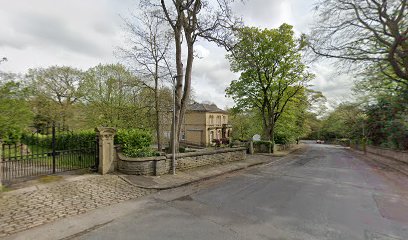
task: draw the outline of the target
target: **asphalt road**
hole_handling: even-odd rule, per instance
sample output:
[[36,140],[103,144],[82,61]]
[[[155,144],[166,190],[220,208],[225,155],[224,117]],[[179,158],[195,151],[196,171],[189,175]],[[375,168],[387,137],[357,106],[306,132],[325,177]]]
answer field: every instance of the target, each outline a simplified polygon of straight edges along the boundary
[[71,237],[70,239],[192,239],[196,240],[205,239],[304,239],[385,240],[408,239],[408,177],[365,160],[341,147],[311,144],[303,150],[281,160],[277,163],[249,169],[191,186],[162,192],[154,195],[146,206],[140,209],[130,211],[126,216]]

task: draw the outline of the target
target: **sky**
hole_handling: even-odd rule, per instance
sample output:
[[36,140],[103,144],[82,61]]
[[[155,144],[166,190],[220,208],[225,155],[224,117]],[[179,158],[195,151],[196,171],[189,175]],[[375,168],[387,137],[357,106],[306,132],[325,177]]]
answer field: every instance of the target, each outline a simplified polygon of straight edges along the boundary
[[[44,67],[55,65],[66,65],[86,70],[100,63],[115,63],[121,61],[115,56],[114,51],[125,43],[122,16],[126,16],[138,6],[137,0],[22,0],[15,1],[5,0],[0,0],[0,58],[7,57],[9,61],[1,63],[0,71],[25,73],[29,68]],[[231,81],[240,77],[230,71],[229,64],[225,57],[225,50],[204,41],[199,41],[196,45],[197,57],[194,62],[192,85],[196,101],[215,103],[222,108],[234,106],[233,100],[225,97],[225,89]],[[286,22],[293,25],[296,33],[307,33],[314,20],[313,15],[313,8],[314,0],[247,0],[243,3],[238,0],[233,6],[234,13],[243,18],[245,24],[262,28],[275,28]],[[352,79],[344,75],[339,76],[334,66],[326,61],[321,61],[310,66],[312,72],[316,74],[316,78],[311,82],[313,89],[322,91],[331,104],[342,101],[347,100],[351,94]]]

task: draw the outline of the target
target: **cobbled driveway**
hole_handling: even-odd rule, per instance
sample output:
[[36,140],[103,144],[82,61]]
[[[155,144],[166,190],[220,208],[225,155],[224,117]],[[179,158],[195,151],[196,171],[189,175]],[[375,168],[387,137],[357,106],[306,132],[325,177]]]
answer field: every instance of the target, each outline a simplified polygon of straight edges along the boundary
[[42,189],[19,193],[14,194],[10,193],[0,194],[0,237],[24,230],[65,217],[84,213],[93,209],[136,198],[152,193],[152,190],[147,190],[135,187],[129,184],[117,176],[111,175],[93,176],[85,179],[53,185]]

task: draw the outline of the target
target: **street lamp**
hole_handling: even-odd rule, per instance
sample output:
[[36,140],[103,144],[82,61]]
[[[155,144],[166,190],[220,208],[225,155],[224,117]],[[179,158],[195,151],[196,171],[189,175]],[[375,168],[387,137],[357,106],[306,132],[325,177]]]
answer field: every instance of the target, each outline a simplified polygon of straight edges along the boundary
[[176,105],[176,80],[178,77],[182,77],[184,75],[176,75],[172,77],[173,83],[173,121],[172,130],[173,134],[172,143],[173,141],[172,148],[172,172],[174,176],[176,173],[176,132],[176,122],[175,118],[176,114],[175,115]]

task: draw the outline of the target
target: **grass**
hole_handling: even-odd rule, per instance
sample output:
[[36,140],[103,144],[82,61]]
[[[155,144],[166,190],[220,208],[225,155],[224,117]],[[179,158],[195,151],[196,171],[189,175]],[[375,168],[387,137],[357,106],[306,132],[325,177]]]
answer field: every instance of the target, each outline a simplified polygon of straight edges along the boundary
[[7,192],[11,190],[11,189],[8,188],[4,186],[0,186],[0,193],[3,192]]
[[60,176],[52,175],[46,175],[48,176],[44,176],[40,178],[39,177],[39,181],[42,183],[49,183],[61,180],[64,177]]

